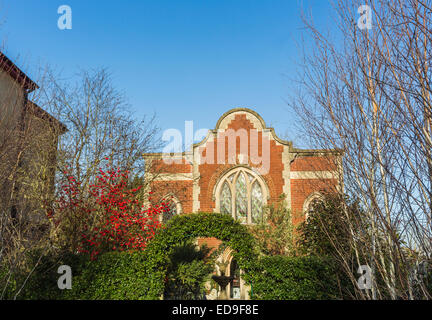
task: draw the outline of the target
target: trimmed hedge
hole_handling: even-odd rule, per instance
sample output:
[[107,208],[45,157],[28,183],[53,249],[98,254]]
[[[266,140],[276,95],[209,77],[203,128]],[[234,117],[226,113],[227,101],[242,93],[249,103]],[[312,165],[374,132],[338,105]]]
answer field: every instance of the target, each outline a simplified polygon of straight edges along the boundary
[[[167,228],[162,229],[149,244],[144,252],[110,252],[99,255],[96,261],[89,260],[87,256],[79,255],[66,255],[60,258],[50,256],[45,257],[30,279],[25,291],[21,297],[25,299],[160,299],[165,289],[165,280],[169,263],[169,258],[177,245],[201,237],[215,237],[221,240],[233,250],[233,255],[242,269],[249,273],[257,267],[257,260],[255,240],[245,227],[238,222],[233,220],[231,216],[214,213],[197,213],[173,217],[168,224]],[[57,269],[62,263],[72,267],[72,289],[61,290],[57,288],[57,279],[61,276],[57,273]]]
[[[91,261],[87,256],[66,254],[60,258],[50,256],[44,257],[41,264],[34,273],[20,298],[29,299],[90,299],[98,300],[107,299],[160,299],[164,291],[170,256],[179,244],[201,237],[217,237],[233,250],[232,254],[244,273],[243,278],[246,282],[252,284],[252,299],[278,299],[282,300],[303,299],[334,299],[339,297],[336,272],[329,260],[312,256],[299,257],[277,256],[269,256],[258,258],[255,240],[245,227],[227,215],[211,213],[199,213],[173,217],[166,228],[162,229],[149,244],[144,252],[110,252],[99,255],[97,260]],[[63,263],[72,267],[72,289],[58,290],[57,281],[60,276],[56,269]]]
[[[42,262],[34,272],[25,288],[24,293],[18,298],[25,299],[44,299],[55,300],[70,299],[77,300],[81,299],[88,300],[95,300],[116,299],[114,300],[144,299],[148,298],[149,293],[147,288],[151,287],[148,281],[149,277],[146,271],[147,258],[144,252],[108,252],[99,256],[97,260],[90,260],[88,256],[67,254],[61,258],[45,257]],[[61,275],[57,273],[57,268],[63,264],[69,265],[72,270],[72,289],[64,289],[62,290],[57,287],[57,280]]]
[[73,277],[71,290],[64,289],[63,299],[81,299],[102,300],[106,299],[117,300],[137,300],[146,299],[149,294],[149,288],[152,286],[148,282],[149,277],[147,273],[147,255],[142,252],[111,252],[100,255],[97,260],[86,262],[80,265],[77,275]]
[[273,300],[306,300],[329,299],[335,299],[339,298],[339,293],[335,271],[329,260],[313,256],[294,257],[284,256],[268,256],[260,259],[259,266],[260,271],[252,275],[252,299]]

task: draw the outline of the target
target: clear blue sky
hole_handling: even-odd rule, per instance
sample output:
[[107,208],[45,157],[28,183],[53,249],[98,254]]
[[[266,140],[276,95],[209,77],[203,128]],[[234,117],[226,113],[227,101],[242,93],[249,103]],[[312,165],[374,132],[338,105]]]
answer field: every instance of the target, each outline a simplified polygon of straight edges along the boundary
[[[71,76],[79,68],[107,67],[113,74],[116,87],[124,91],[137,115],[157,112],[161,129],[176,128],[183,131],[185,120],[194,120],[194,128],[214,128],[217,119],[226,111],[234,107],[249,107],[261,114],[268,125],[273,126],[279,136],[293,140],[296,146],[303,146],[301,139],[295,132],[296,118],[287,109],[284,99],[288,97],[300,52],[295,42],[300,40],[301,29],[300,12],[301,7],[311,10],[317,23],[329,23],[332,7],[326,0],[310,0],[301,2],[297,0],[218,0],[175,0],[113,1],[91,0],[0,0],[0,35],[6,54],[31,76],[36,73],[33,66],[47,63]],[[58,30],[57,25],[58,17],[57,8],[65,3],[72,8],[72,30]]]

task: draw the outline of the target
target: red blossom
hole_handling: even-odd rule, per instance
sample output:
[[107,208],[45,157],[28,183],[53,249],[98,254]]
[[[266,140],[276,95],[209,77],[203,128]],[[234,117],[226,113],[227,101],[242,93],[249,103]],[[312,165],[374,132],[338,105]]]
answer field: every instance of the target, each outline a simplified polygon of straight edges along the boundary
[[[128,189],[129,171],[109,168],[105,171],[99,168],[99,173],[96,178],[97,183],[89,184],[88,191],[89,197],[84,197],[83,188],[78,180],[68,174],[66,183],[61,189],[61,194],[58,199],[56,214],[50,213],[48,217],[58,223],[66,212],[74,211],[75,217],[85,222],[78,251],[89,254],[94,260],[100,252],[111,250],[117,251],[132,250],[144,250],[148,243],[154,236],[156,232],[161,226],[159,219],[160,214],[169,210],[166,204],[153,205],[146,209],[139,202],[135,195],[143,187]],[[94,218],[98,218],[98,225],[94,225]]]

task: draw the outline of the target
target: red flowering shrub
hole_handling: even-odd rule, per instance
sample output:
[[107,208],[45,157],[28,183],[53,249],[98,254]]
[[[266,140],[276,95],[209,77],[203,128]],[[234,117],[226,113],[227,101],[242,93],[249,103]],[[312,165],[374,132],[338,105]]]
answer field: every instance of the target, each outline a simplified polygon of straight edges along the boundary
[[55,225],[61,225],[60,229],[74,239],[69,239],[72,249],[81,253],[88,253],[94,259],[100,252],[132,250],[143,250],[161,226],[159,219],[161,215],[169,210],[168,204],[151,205],[147,210],[138,201],[137,194],[142,187],[128,188],[129,172],[109,168],[105,171],[100,169],[93,184],[89,185],[84,193],[81,183],[72,176],[68,176],[68,181],[63,185],[57,202],[54,216],[50,212],[49,217]]

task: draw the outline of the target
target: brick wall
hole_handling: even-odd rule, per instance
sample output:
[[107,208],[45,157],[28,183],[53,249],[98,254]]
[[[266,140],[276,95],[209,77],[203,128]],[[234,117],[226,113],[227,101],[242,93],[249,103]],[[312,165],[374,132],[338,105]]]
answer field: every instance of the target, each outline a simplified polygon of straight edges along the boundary
[[[289,190],[287,195],[290,199],[294,225],[304,220],[303,207],[306,198],[315,192],[335,191],[339,181],[334,178],[329,178],[328,174],[337,170],[338,157],[333,153],[320,150],[312,150],[302,151],[298,149],[293,149],[291,143],[280,139],[274,136],[270,128],[266,128],[262,119],[255,113],[247,109],[234,109],[222,116],[212,137],[194,147],[194,154],[198,154],[201,160],[197,166],[198,175],[193,175],[194,165],[186,160],[185,154],[175,163],[168,165],[159,160],[152,160],[152,170],[157,173],[174,174],[172,181],[153,181],[151,190],[155,192],[154,198],[161,198],[165,194],[172,193],[180,200],[184,213],[193,212],[193,199],[198,200],[198,206],[195,211],[213,212],[216,206],[215,202],[214,191],[220,178],[231,169],[239,165],[239,159],[238,155],[242,153],[240,146],[240,136],[236,136],[235,159],[229,159],[228,139],[223,134],[229,129],[245,131],[248,140],[247,155],[251,155],[251,143],[258,143],[258,156],[262,156],[263,139],[267,139],[270,147],[270,162],[269,171],[261,176],[268,187],[269,204],[276,201],[285,190]],[[251,168],[256,167],[247,156],[241,164]],[[225,146],[225,150],[218,160],[218,147],[222,142]],[[209,158],[213,150],[212,163],[203,163],[203,158]],[[209,245],[217,245],[217,240],[208,240]],[[251,134],[252,130],[257,130],[256,141],[252,140],[256,136]],[[325,175],[315,177],[310,174],[315,172]],[[194,189],[194,178],[198,182]],[[236,163],[228,163],[232,160]],[[262,134],[265,129],[266,135]],[[225,163],[221,162],[222,157]]]

